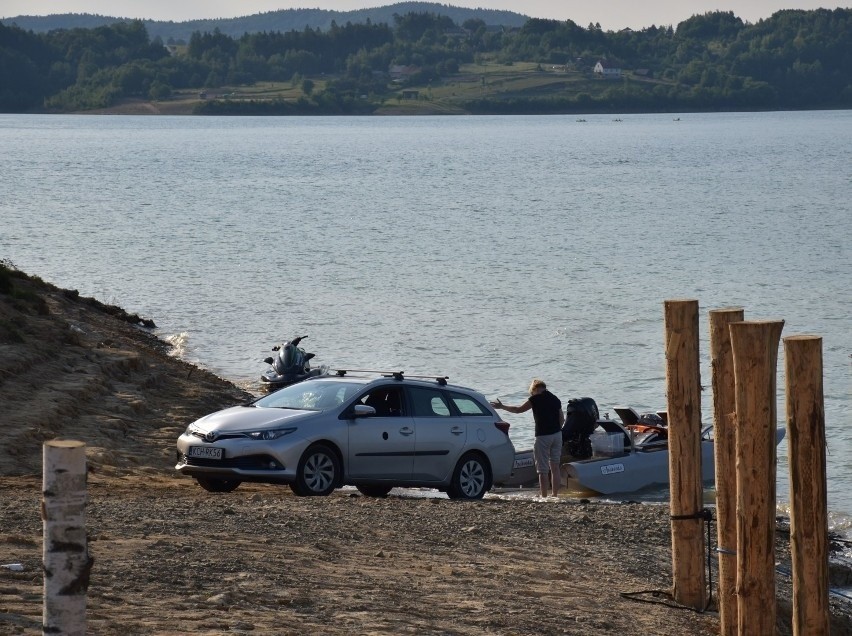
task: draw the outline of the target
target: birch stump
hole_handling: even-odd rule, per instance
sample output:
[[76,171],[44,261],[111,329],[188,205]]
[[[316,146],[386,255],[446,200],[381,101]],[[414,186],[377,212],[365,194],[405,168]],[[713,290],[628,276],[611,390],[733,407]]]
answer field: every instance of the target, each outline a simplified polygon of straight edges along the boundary
[[43,445],[43,499],[42,503],[44,591],[43,620],[43,633],[70,636],[86,636],[86,598],[92,561],[88,553],[85,523],[85,509],[87,498],[85,444],[78,441],[52,440]]

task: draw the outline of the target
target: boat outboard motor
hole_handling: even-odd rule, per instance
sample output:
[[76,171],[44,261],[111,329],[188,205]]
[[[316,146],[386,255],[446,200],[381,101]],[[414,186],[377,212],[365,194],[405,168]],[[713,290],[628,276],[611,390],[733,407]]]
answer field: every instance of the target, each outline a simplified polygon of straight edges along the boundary
[[590,436],[598,425],[599,410],[595,401],[588,397],[569,399],[566,408],[566,419],[562,430],[563,448],[566,453],[577,459],[584,459],[592,456],[592,450]]

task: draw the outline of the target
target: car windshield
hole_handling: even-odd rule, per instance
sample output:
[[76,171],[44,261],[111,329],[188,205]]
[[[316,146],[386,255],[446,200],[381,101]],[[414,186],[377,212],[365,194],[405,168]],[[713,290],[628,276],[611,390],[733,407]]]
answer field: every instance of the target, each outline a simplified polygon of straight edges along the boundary
[[337,407],[356,394],[364,386],[360,384],[342,381],[308,381],[294,384],[283,388],[260,399],[252,404],[256,407],[297,409],[302,410],[322,410]]

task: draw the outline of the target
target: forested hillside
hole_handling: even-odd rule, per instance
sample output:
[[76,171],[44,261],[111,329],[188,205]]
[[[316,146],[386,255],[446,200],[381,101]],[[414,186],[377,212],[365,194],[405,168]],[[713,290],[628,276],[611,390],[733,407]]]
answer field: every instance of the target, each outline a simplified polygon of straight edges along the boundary
[[[395,15],[404,15],[408,13],[439,13],[459,24],[469,19],[481,20],[488,25],[497,25],[511,28],[522,26],[529,17],[514,12],[480,8],[473,9],[429,2],[401,2],[395,4],[349,11],[338,11],[322,9],[287,9],[231,18],[199,19],[180,22],[151,20],[142,20],[151,37],[159,37],[165,42],[186,43],[193,33],[218,30],[223,34],[236,38],[248,33],[317,29],[327,31],[334,24],[392,23]],[[18,16],[4,20],[7,26],[14,25],[26,30],[41,33],[57,29],[82,28],[93,28],[110,25],[120,21],[129,22],[134,20],[120,17],[85,14],[56,14],[45,16]]]
[[236,39],[217,30],[194,32],[185,46],[171,45],[151,36],[142,22],[120,23],[88,29],[76,28],[37,33],[0,23],[0,112],[63,112],[105,108],[127,98],[167,101],[192,97],[197,113],[274,114],[369,113],[385,105],[428,107],[435,112],[513,113],[624,112],[830,108],[852,108],[852,9],[787,10],[754,24],[747,24],[730,12],[715,12],[693,17],[676,26],[611,32],[566,21],[528,19],[519,29],[495,28],[476,18],[457,24],[449,16],[415,12],[395,16],[392,23],[334,23],[330,28],[246,33]]

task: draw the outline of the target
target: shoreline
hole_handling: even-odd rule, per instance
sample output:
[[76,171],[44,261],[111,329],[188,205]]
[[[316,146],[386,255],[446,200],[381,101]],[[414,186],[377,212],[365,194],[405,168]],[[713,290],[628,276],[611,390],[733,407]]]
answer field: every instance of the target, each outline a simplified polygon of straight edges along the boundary
[[[156,101],[128,98],[110,107],[83,111],[52,113],[31,113],[29,114],[88,115],[152,115],[208,117],[212,115],[194,113],[194,107],[205,102],[196,99]],[[313,113],[305,114],[260,115],[267,116],[302,117],[309,116],[369,117],[424,116],[448,117],[457,116],[501,116],[523,115],[523,113],[472,113],[461,109],[451,112],[443,107],[439,108],[429,103],[415,105],[407,104],[403,106],[383,105],[370,114]],[[773,109],[744,109],[686,111],[682,110],[637,111],[612,110],[589,111],[576,111],[561,113],[530,113],[529,116],[569,116],[586,115],[590,116],[627,115],[670,115],[724,113],[794,112],[845,110],[852,110],[847,108],[804,108],[779,110]],[[259,116],[252,113],[229,113],[215,116],[237,117],[244,116]]]
[[[247,484],[230,494],[212,495],[173,471],[175,439],[191,420],[250,396],[231,382],[169,355],[168,345],[107,306],[17,272],[4,278],[0,272],[0,391],[8,440],[0,452],[0,562],[22,564],[21,573],[0,567],[0,634],[35,634],[41,632],[41,444],[56,437],[85,440],[89,472],[88,545],[95,562],[89,588],[89,625],[95,634],[125,634],[129,624],[148,633],[302,633],[315,630],[330,634],[364,633],[543,634],[574,633],[674,636],[718,633],[718,615],[712,610],[700,613],[659,602],[639,603],[628,594],[650,589],[671,593],[671,544],[668,506],[488,496],[481,502],[453,502],[438,494],[397,490],[385,499],[363,497],[344,488],[325,498],[299,498],[280,486]],[[790,634],[791,588],[780,573],[776,582],[778,634]],[[852,604],[832,596],[832,633],[852,633]],[[776,557],[782,563],[789,560],[788,538],[777,532]]]

